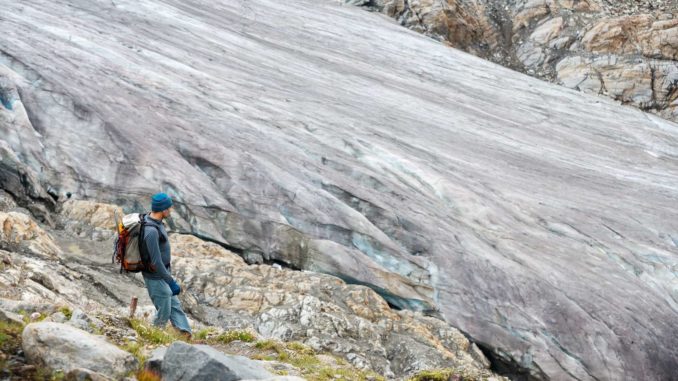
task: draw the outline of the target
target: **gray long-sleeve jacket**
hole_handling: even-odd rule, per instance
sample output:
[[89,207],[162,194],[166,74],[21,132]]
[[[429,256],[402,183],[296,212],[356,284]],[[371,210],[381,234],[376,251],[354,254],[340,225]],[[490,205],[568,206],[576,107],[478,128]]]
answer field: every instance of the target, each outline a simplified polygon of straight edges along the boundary
[[145,218],[146,224],[144,231],[144,239],[150,258],[151,265],[155,272],[150,272],[142,271],[142,275],[146,278],[151,279],[162,279],[168,282],[172,280],[170,264],[171,260],[170,245],[167,233],[164,226],[161,221],[157,221],[146,214]]

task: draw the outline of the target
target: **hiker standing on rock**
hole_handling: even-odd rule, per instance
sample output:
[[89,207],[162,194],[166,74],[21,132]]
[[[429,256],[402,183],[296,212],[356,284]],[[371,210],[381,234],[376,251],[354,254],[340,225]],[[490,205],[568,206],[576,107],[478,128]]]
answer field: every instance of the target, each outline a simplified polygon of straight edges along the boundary
[[151,205],[152,212],[145,216],[144,240],[148,253],[150,261],[148,265],[150,271],[141,271],[151,299],[155,306],[157,313],[153,325],[163,328],[169,320],[173,326],[189,337],[191,336],[191,328],[177,296],[181,291],[180,287],[171,275],[171,256],[168,236],[162,221],[169,217],[173,204],[172,200],[166,193],[158,193],[152,196]]

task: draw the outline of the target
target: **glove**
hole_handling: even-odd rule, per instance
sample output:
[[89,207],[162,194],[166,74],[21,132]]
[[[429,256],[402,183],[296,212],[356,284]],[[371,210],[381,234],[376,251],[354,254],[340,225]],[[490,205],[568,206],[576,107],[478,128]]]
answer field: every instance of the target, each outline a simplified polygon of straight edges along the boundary
[[181,291],[181,287],[179,285],[176,281],[172,279],[171,281],[167,281],[168,284],[172,292],[173,297],[174,296],[179,295]]

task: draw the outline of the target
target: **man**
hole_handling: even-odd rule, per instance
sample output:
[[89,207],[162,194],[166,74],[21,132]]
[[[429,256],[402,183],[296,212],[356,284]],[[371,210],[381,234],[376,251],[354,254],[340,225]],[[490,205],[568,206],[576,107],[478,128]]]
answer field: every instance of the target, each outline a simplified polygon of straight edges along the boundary
[[187,338],[191,338],[191,328],[177,296],[181,291],[180,287],[171,275],[171,259],[169,239],[162,221],[170,216],[173,201],[166,193],[156,193],[151,200],[151,208],[152,212],[145,216],[144,240],[150,259],[148,271],[142,271],[144,281],[157,312],[153,325],[163,328],[169,320],[173,326],[182,332]]

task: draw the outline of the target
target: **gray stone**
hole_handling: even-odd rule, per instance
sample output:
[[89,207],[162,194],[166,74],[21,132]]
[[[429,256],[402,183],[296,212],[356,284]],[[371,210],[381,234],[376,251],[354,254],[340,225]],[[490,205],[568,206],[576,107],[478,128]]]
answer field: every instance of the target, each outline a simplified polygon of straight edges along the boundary
[[79,368],[88,369],[115,378],[123,377],[138,366],[138,361],[130,354],[109,343],[102,337],[93,335],[65,324],[50,322],[41,322],[27,325],[22,334],[22,346],[28,361],[32,364],[45,367],[50,370],[62,370],[66,372]]
[[248,251],[244,253],[243,258],[248,264],[262,264],[264,263],[264,259],[262,253],[258,252],[254,252]]
[[19,324],[23,324],[24,322],[22,316],[18,314],[0,309],[0,321],[11,322]]
[[65,376],[64,381],[112,381],[114,380],[100,373],[92,371],[88,369],[80,368],[76,368],[68,372]]
[[48,317],[46,320],[57,323],[63,323],[67,321],[68,320],[64,313],[60,312],[56,312]]
[[211,347],[203,345],[191,345],[180,342],[174,342],[167,350],[162,363],[162,376],[165,381],[198,381],[203,380],[226,381],[232,381],[244,379],[265,379],[273,377],[260,363],[241,356],[230,356],[218,351]]
[[162,374],[162,368],[163,360],[167,351],[167,347],[161,347],[154,350],[146,361],[145,364],[145,369],[159,375]]

